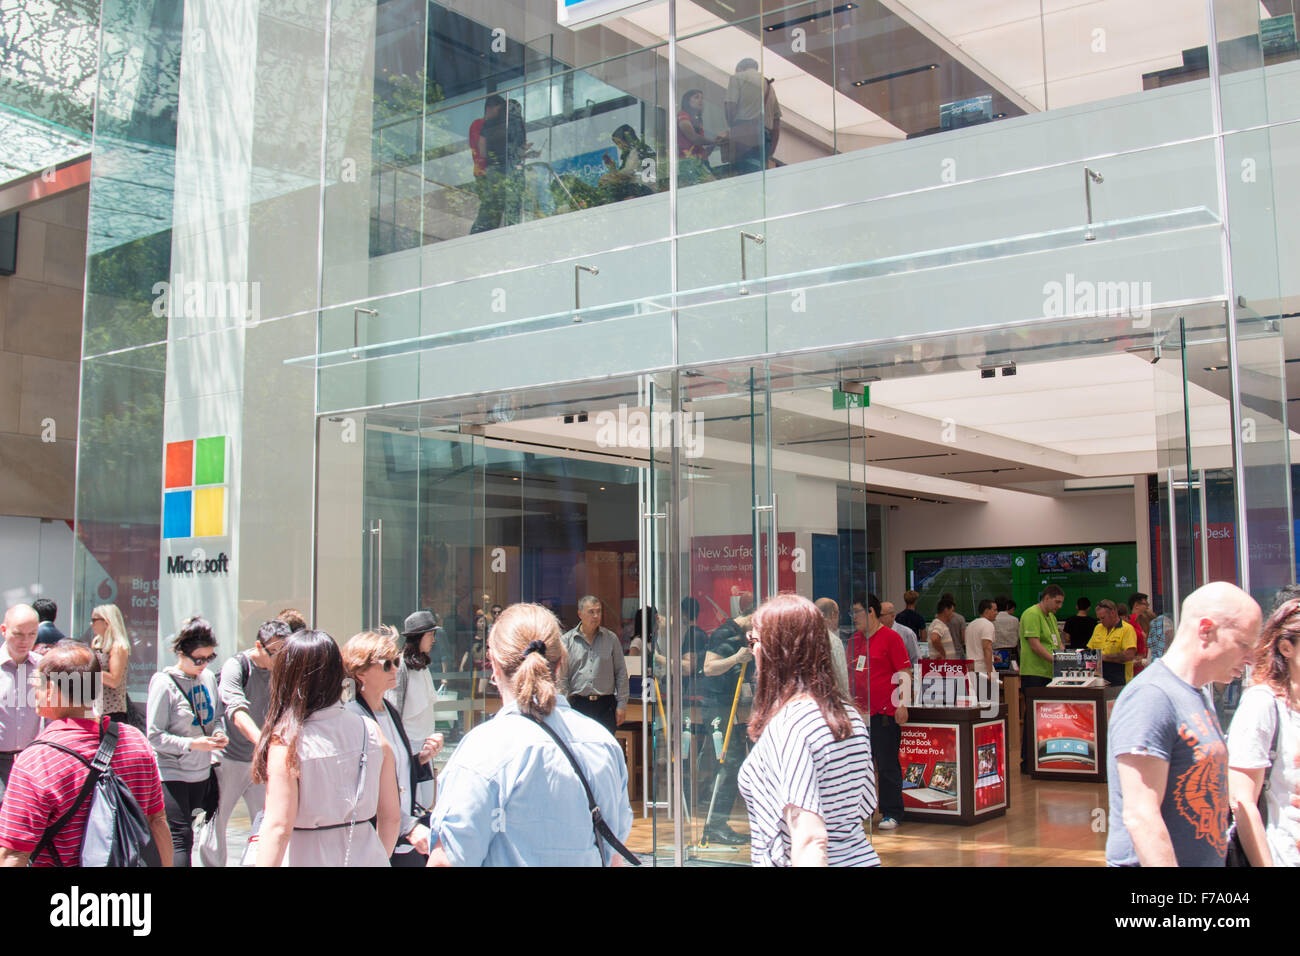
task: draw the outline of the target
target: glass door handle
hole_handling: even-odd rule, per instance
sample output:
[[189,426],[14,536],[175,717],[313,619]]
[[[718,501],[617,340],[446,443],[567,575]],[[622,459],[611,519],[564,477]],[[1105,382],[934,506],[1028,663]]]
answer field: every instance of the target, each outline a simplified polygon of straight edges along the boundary
[[372,628],[380,627],[383,607],[382,602],[382,579],[383,575],[382,564],[382,519],[371,519],[367,534],[369,538],[369,552],[372,558],[371,563],[374,587],[372,591],[371,610],[370,619]]
[[[767,579],[766,597],[771,597],[777,595],[778,549],[777,537],[778,519],[777,494],[771,494],[769,504],[761,504],[761,497],[756,496],[753,510],[757,513],[768,515]],[[756,553],[756,563],[758,558]]]

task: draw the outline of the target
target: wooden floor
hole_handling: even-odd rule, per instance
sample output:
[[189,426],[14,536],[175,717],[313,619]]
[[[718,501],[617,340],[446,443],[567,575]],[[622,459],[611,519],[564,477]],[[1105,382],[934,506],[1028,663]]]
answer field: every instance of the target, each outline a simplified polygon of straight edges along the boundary
[[[974,826],[905,822],[895,831],[875,831],[872,842],[885,866],[1103,866],[1108,806],[1106,785],[1041,781],[1012,772],[1011,777],[1011,806],[1005,816]],[[686,856],[694,863],[748,863],[748,847],[732,848],[692,848]],[[639,804],[635,806],[636,816],[628,849],[647,855],[654,849],[652,819],[642,816]],[[660,812],[659,829],[666,834],[662,842],[671,861],[671,823]],[[740,800],[730,826],[742,833],[749,832]]]

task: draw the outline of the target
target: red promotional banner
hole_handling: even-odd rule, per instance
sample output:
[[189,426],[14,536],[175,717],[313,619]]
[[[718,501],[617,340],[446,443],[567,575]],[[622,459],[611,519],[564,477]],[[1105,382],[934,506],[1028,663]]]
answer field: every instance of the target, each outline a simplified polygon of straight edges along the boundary
[[976,771],[974,794],[975,809],[977,813],[1005,806],[1007,795],[1005,724],[1000,720],[973,725]]
[[957,725],[908,724],[902,726],[899,757],[903,775],[903,798],[905,810],[928,813],[959,815],[961,786]]
[[1034,700],[1035,771],[1072,773],[1079,772],[1096,772],[1098,763],[1097,728],[1097,712],[1095,702],[1089,701]]
[[[738,615],[745,595],[753,597],[754,581],[754,552],[752,535],[733,535],[696,536],[691,539],[691,593],[701,602],[700,626],[711,631],[729,617]],[[778,533],[778,592],[791,594],[796,588],[796,577],[792,567],[796,538],[793,532]],[[766,580],[767,536],[763,535],[763,552],[759,567],[760,580]]]

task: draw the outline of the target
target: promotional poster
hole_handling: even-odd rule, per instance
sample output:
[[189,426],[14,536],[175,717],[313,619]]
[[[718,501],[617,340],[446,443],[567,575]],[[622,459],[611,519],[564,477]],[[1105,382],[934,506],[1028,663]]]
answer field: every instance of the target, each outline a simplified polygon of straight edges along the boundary
[[1068,773],[1083,772],[1096,772],[1098,764],[1097,719],[1096,704],[1090,701],[1061,701],[1035,700],[1034,705],[1035,749],[1035,771]]
[[[754,580],[754,549],[752,535],[732,535],[695,536],[691,540],[691,569],[692,591],[701,601],[700,626],[711,631],[728,618],[740,615],[744,595],[752,596]],[[778,592],[789,593],[795,590],[796,580],[792,559],[796,536],[793,532],[780,532],[778,536]],[[759,579],[766,579],[767,561],[767,535],[762,535],[764,553],[760,556]]]
[[905,810],[924,813],[960,815],[960,794],[958,726],[949,724],[909,724],[902,727],[899,757],[903,775],[903,801]]
[[975,812],[979,812],[1005,807],[1007,802],[1007,782],[1005,725],[1002,720],[973,724],[973,736],[976,755],[976,778],[974,790]]

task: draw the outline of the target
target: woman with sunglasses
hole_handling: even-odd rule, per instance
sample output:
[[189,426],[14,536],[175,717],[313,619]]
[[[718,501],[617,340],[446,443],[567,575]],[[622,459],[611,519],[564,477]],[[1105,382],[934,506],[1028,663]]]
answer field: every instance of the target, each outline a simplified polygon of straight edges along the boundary
[[149,687],[147,709],[147,737],[155,752],[163,785],[165,810],[172,837],[174,866],[190,867],[194,811],[217,812],[213,765],[229,741],[221,725],[217,679],[210,666],[216,658],[216,641],[209,623],[199,616],[184,621],[173,641],[178,663],[153,675]]
[[92,636],[91,647],[99,661],[101,669],[100,698],[97,702],[97,712],[115,722],[128,722],[127,673],[131,646],[120,610],[114,604],[102,604],[93,609],[91,619]]
[[379,630],[361,632],[349,640],[342,651],[345,672],[355,685],[355,698],[346,706],[356,713],[375,720],[393,751],[398,789],[400,816],[398,843],[390,859],[392,866],[424,867],[428,854],[428,810],[419,803],[415,788],[421,777],[432,780],[432,775],[425,769],[441,747],[441,736],[421,743],[420,751],[413,754],[412,745],[402,726],[400,714],[384,695],[395,686],[401,662],[396,631],[386,626]]

